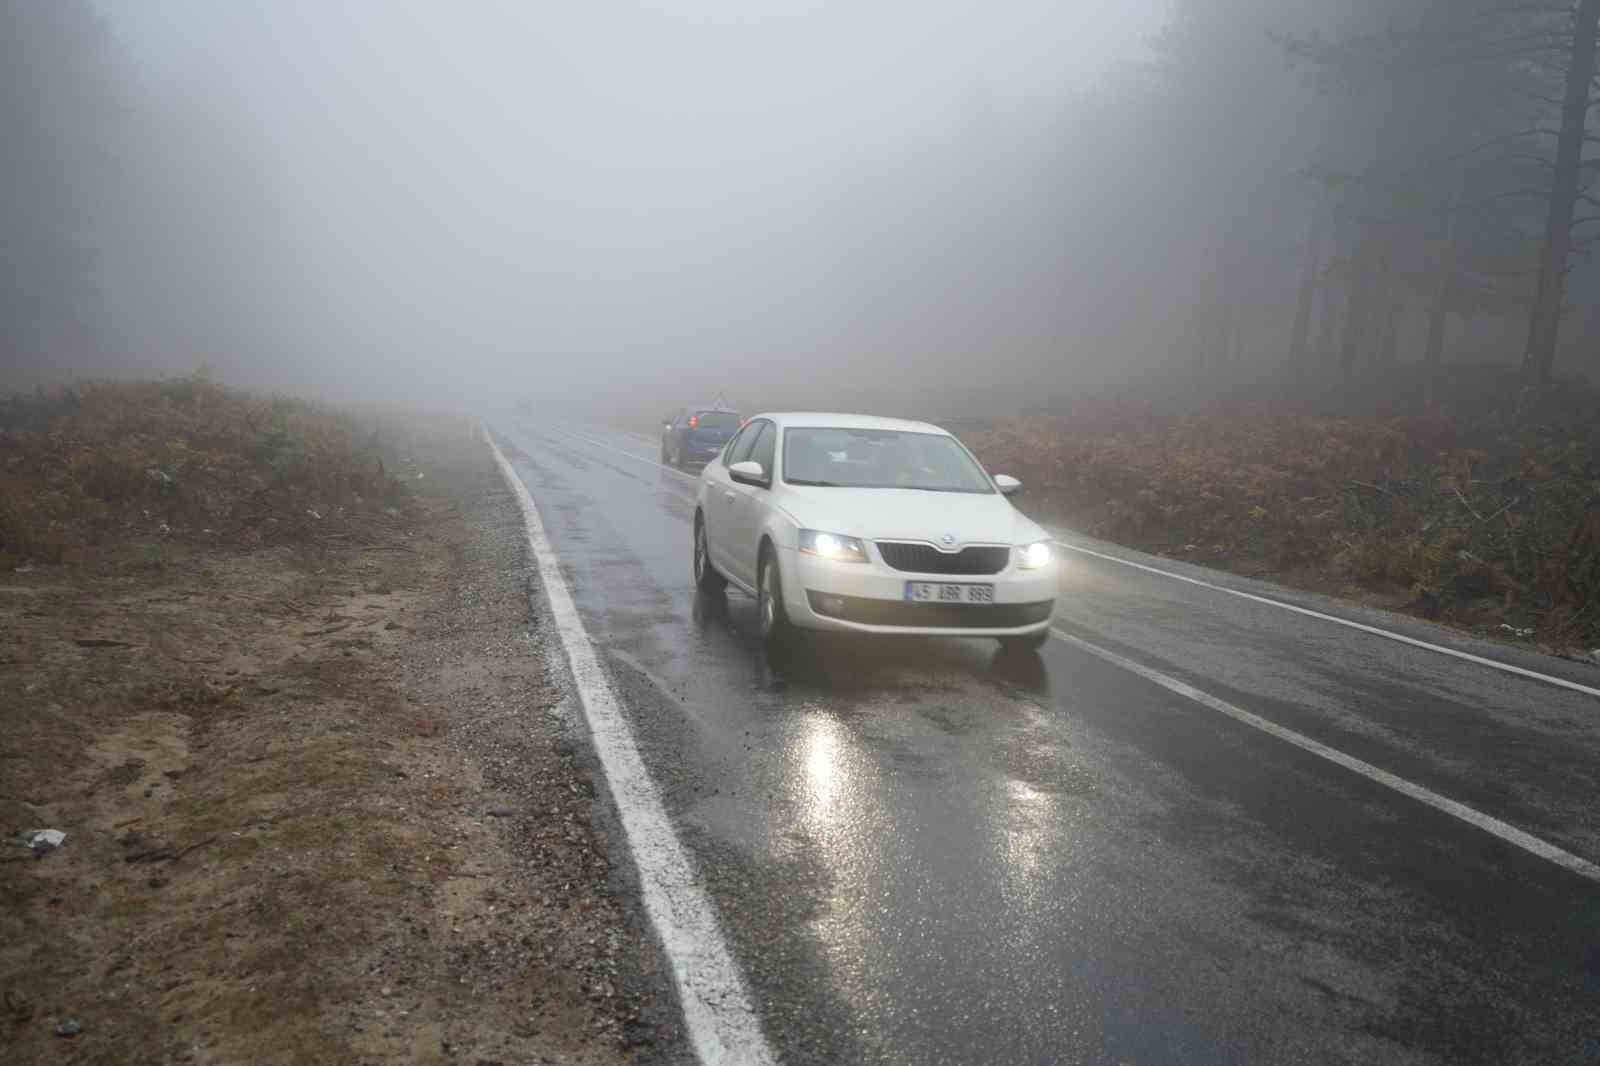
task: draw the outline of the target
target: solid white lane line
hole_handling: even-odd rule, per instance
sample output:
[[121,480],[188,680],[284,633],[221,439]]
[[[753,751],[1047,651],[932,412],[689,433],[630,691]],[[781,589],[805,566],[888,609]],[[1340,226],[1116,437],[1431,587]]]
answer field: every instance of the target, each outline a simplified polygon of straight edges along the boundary
[[1070,645],[1138,675],[1153,683],[1454,817],[1515,846],[1594,882],[1600,883],[1600,866],[1495,818],[1263,718],[1174,678],[1058,629],[1051,629],[1052,635]]
[[529,546],[541,576],[550,612],[569,660],[576,689],[639,875],[645,908],[670,961],[690,1041],[700,1061],[708,1066],[775,1066],[776,1059],[767,1044],[738,967],[723,938],[712,902],[697,880],[693,864],[674,831],[559,569],[559,560],[544,531],[534,499],[486,430],[483,435],[509,488],[517,496],[524,518]]
[[692,482],[698,482],[698,476],[687,473],[661,463],[656,459],[629,451],[601,441],[595,440],[575,431],[569,431],[571,436],[586,443],[615,453],[674,475]]
[[1444,646],[1322,612],[1176,573],[1070,543],[1058,539],[1053,542],[1063,548],[1208,589],[1343,626],[1376,636],[1563,688],[1600,698],[1600,689]]

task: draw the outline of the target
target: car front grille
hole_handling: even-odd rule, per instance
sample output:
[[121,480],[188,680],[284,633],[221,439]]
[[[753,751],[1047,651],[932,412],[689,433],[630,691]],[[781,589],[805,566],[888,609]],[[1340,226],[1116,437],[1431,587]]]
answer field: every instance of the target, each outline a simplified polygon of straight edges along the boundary
[[1045,621],[1051,617],[1054,601],[1018,604],[947,604],[882,600],[835,595],[807,590],[808,601],[813,611],[820,615],[860,624],[925,628],[978,629],[1010,629]]
[[1001,572],[1008,564],[1011,548],[1002,546],[972,546],[953,553],[942,552],[928,544],[878,541],[876,546],[885,563],[892,568],[904,572],[933,574],[972,575],[991,575]]

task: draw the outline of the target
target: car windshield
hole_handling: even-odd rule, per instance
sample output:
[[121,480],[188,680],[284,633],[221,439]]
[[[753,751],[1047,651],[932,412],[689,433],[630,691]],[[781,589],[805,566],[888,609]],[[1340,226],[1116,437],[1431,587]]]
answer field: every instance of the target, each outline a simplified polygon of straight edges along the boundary
[[785,431],[783,479],[789,484],[807,486],[902,489],[983,494],[995,492],[987,475],[952,437],[939,434],[887,430],[830,428],[792,428]]
[[695,428],[729,431],[739,428],[740,424],[740,416],[736,413],[717,411],[701,411],[696,414]]

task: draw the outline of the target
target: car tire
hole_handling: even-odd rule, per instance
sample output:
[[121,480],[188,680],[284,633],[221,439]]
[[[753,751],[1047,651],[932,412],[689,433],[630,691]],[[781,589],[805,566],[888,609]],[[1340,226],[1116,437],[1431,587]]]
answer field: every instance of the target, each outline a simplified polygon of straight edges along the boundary
[[770,652],[783,650],[792,640],[792,626],[784,602],[781,575],[776,551],[769,545],[763,548],[758,571],[758,616],[763,643]]
[[727,581],[715,568],[709,557],[707,549],[705,527],[703,517],[697,512],[694,525],[693,572],[696,586],[699,591],[711,595],[718,595],[724,593]]
[[998,638],[1003,651],[1021,653],[1036,652],[1044,646],[1049,638],[1049,629],[1030,634],[1013,636],[1006,636]]

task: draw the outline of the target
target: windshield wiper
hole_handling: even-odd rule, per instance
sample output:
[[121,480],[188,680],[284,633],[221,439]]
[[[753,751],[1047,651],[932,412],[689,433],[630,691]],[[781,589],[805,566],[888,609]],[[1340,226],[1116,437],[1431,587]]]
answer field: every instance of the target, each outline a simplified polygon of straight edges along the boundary
[[789,485],[816,487],[845,487],[837,483],[824,480],[795,479],[791,478],[786,480]]

